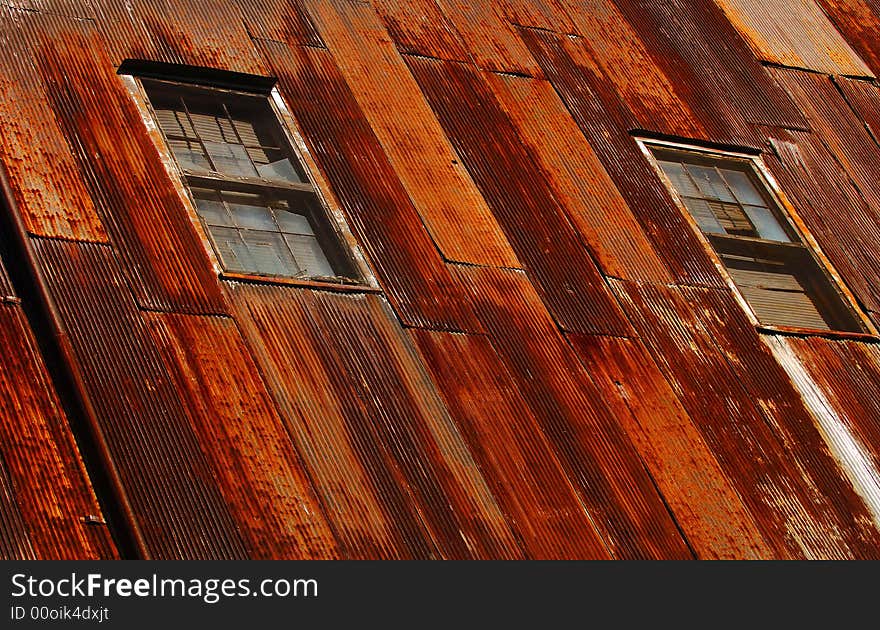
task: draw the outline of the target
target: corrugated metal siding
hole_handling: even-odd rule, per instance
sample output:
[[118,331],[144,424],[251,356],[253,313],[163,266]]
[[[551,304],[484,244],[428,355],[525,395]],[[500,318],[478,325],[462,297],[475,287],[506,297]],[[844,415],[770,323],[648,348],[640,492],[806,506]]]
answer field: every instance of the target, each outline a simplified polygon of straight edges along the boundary
[[460,266],[455,271],[467,285],[493,346],[510,372],[554,449],[615,558],[686,558],[691,556],[636,450],[596,387],[559,331],[524,274],[513,271]]
[[834,82],[855,114],[865,126],[871,135],[875,142],[880,142],[880,89],[875,82],[843,77],[834,77]]
[[664,283],[673,281],[671,276],[627,206],[626,202],[548,81],[505,75],[487,75],[486,79],[513,124],[519,137],[527,147],[538,168],[533,176],[546,178],[557,200],[596,260],[603,274],[621,278]]
[[282,42],[317,47],[326,47],[309,13],[304,6],[303,0],[233,0],[241,12],[248,32],[251,37],[274,40]]
[[819,6],[812,0],[777,0],[772,3],[756,2],[752,0],[715,0],[746,40],[749,41],[757,56],[764,61],[782,65],[809,69],[830,74],[873,76],[866,64],[850,47]]
[[180,395],[127,287],[126,280],[109,246],[70,243],[48,240],[34,240],[34,248],[71,341],[100,424],[151,556],[157,559],[176,558],[245,558],[248,552],[214,480],[215,475],[201,449]]
[[480,471],[404,334],[381,297],[350,296],[294,289],[235,285],[234,289],[245,333],[255,351],[325,506],[346,557],[445,558],[520,557],[522,553]]
[[616,283],[636,326],[654,358],[754,516],[768,544],[772,545],[778,557],[833,558],[875,557],[878,535],[866,517],[866,508],[831,460],[827,449],[787,378],[781,377],[779,365],[771,361],[733,299],[713,290],[642,286],[621,282]]
[[765,559],[774,557],[773,548],[764,539],[752,515],[709,447],[643,344],[637,340],[571,334],[567,337],[636,447],[697,557],[703,559]]
[[13,288],[4,264],[0,260],[0,298],[14,298],[15,292]]
[[126,274],[142,306],[153,309],[200,313],[224,313],[226,308],[215,272],[162,162],[134,103],[113,71],[94,34],[88,28],[69,28],[53,35],[46,33],[35,54],[39,71],[49,87],[48,106],[54,113],[69,143],[95,203],[125,266]]
[[449,21],[453,24],[465,46],[470,61],[480,69],[521,74],[536,77],[542,77],[541,69],[519,37],[514,26],[506,19],[502,8],[497,0],[437,0],[438,4]]
[[226,318],[177,315],[153,314],[147,318],[157,346],[166,349],[167,362],[173,367],[176,386],[194,422],[194,431],[215,472],[215,478],[243,536],[247,538],[252,557],[263,559],[295,559],[334,558],[338,556],[335,538],[273,401],[233,320]]
[[28,536],[28,531],[18,508],[18,499],[15,495],[14,489],[3,459],[2,452],[0,452],[0,560],[37,560],[36,556]]
[[104,0],[96,3],[97,25],[106,46],[109,57],[116,66],[125,58],[143,59],[216,68],[254,74],[267,74],[267,70],[252,44],[241,9],[235,0],[212,0],[208,2],[191,2],[187,0]]
[[[372,128],[442,255],[447,260],[493,266],[518,267],[519,263],[498,224],[442,130],[400,55],[388,41],[386,31],[370,6],[339,0],[320,0],[309,3],[322,31],[326,32],[341,73],[351,88]],[[374,80],[378,75],[383,78],[381,82]]]
[[435,248],[403,186],[331,56],[325,50],[291,47],[264,41],[258,44],[279,77],[282,94],[304,132],[316,160],[326,175],[353,228],[375,268],[380,282],[391,298],[400,317],[406,324],[447,330],[478,331],[478,324]]
[[34,30],[46,21],[46,17],[0,5],[0,44],[5,52],[0,57],[0,87],[4,96],[0,101],[0,155],[14,191],[19,210],[29,232],[39,235],[95,241],[107,241],[107,236],[55,114],[47,105],[48,89],[37,70],[34,58]]
[[877,33],[880,29],[880,9],[875,0],[816,0],[847,41],[873,71],[876,75],[880,70],[880,41],[877,37]]
[[[657,251],[678,282],[721,286],[722,281],[715,267],[703,251],[700,243],[668,191],[626,130],[635,126],[631,113],[626,110],[606,80],[572,58],[567,51],[566,41],[551,33],[529,30],[522,33],[544,68],[551,83],[591,144]],[[596,85],[594,79],[603,82]]]
[[437,2],[433,0],[372,0],[372,4],[387,30],[390,38],[402,52],[449,60],[469,61],[470,57],[456,29],[444,14]]
[[0,498],[0,557],[7,553],[13,558],[19,557],[14,551],[41,559],[107,559],[116,557],[116,552],[105,525],[85,525],[82,519],[87,516],[101,517],[101,512],[74,439],[28,324],[19,307],[0,304],[0,460],[0,493],[9,499]]
[[461,64],[410,57],[407,62],[453,143],[496,216],[518,256],[537,285],[550,309],[563,328],[573,331],[626,334],[628,328],[620,310],[592,259],[527,149],[519,141],[515,130],[479,73]]
[[607,559],[610,554],[568,478],[552,446],[489,341],[481,336],[413,330],[412,335],[441,395],[455,420],[529,557],[535,559]]
[[872,244],[880,241],[880,225],[874,213],[838,163],[818,138],[812,134],[790,132],[782,139],[773,139],[774,154],[766,156],[766,163],[789,197],[794,203],[799,215],[847,285],[865,307],[875,312],[880,312],[880,252]]

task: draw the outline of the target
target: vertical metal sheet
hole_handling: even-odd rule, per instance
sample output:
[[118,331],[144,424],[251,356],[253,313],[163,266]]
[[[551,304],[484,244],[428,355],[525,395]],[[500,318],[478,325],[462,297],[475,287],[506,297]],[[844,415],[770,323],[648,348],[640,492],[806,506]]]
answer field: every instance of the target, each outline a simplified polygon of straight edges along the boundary
[[249,35],[253,37],[316,47],[326,47],[309,13],[305,8],[302,0],[232,0],[241,12]]
[[783,137],[771,139],[774,152],[764,160],[797,209],[799,215],[848,287],[866,308],[876,313],[880,312],[880,252],[872,243],[880,242],[880,224],[876,215],[823,143],[813,134],[790,132]]
[[33,31],[47,20],[41,15],[12,9],[0,4],[0,45],[5,53],[0,56],[0,89],[4,95],[0,102],[0,156],[15,194],[15,200],[28,231],[38,235],[106,242],[107,236],[58,121],[51,108],[47,107],[48,89],[38,73],[33,54],[34,42]]
[[876,37],[880,29],[880,9],[875,0],[816,0],[842,35],[868,65],[875,74],[880,72],[880,40]]
[[875,82],[843,77],[834,77],[834,83],[843,95],[846,101],[856,115],[865,126],[876,143],[880,143],[880,89]]
[[706,122],[727,119],[739,137],[729,139],[715,138],[719,142],[725,141],[748,146],[751,132],[737,123],[739,117],[746,122],[789,127],[803,126],[803,118],[787,96],[760,65],[747,44],[712,0],[675,0],[659,3],[652,0],[617,0],[617,4],[652,56],[675,84],[693,91],[689,100],[692,110]]
[[37,559],[30,541],[26,525],[19,510],[12,482],[3,459],[2,452],[0,452],[0,561],[19,560],[33,560]]
[[338,537],[345,558],[517,558],[523,555],[482,475],[406,337],[382,299],[374,296],[334,294],[296,289],[234,285],[242,326],[283,412]]
[[634,124],[632,115],[622,104],[605,78],[596,74],[596,68],[585,67],[570,56],[564,40],[553,34],[532,30],[523,30],[523,36],[545,70],[549,79],[626,200],[658,253],[679,282],[715,286],[723,286],[720,276],[667,189],[627,132]]
[[407,62],[447,133],[505,232],[517,255],[537,285],[554,316],[565,330],[625,335],[628,328],[620,310],[590,255],[528,150],[518,139],[516,131],[478,71],[456,63],[408,57]]
[[194,422],[193,427],[202,449],[210,461],[218,485],[242,535],[247,538],[254,559],[318,559],[339,557],[335,539],[304,468],[255,364],[233,320],[226,318],[179,315],[150,314],[148,320],[156,346],[165,349],[167,362],[172,368],[176,386]]
[[214,480],[215,476],[194,435],[191,419],[140,314],[111,248],[101,245],[34,239],[34,247],[64,325],[67,330],[101,428],[152,557],[158,559],[208,559],[245,558],[249,554]]
[[113,70],[93,32],[71,27],[35,43],[37,66],[49,89],[47,106],[57,118],[104,223],[124,263],[128,280],[135,289],[140,304],[151,309],[198,313],[224,313],[226,308],[216,275],[176,190],[134,103]]
[[863,503],[830,458],[829,452],[779,365],[770,359],[738,306],[721,291],[692,288],[686,290],[618,282],[619,291],[636,326],[654,358],[742,498],[778,558],[861,558],[877,556],[877,534]]
[[212,0],[208,2],[191,2],[187,0],[103,0],[96,4],[96,25],[102,36],[109,57],[115,66],[125,58],[146,59],[170,63],[194,65],[253,74],[267,74],[266,68],[252,44],[241,9],[235,0]]
[[307,4],[327,37],[331,51],[342,74],[358,100],[364,114],[442,255],[447,260],[493,266],[518,267],[519,263],[498,224],[442,130],[398,52],[388,40],[385,29],[369,6],[338,0],[308,0]]
[[[8,497],[0,499],[0,556],[4,555],[4,547],[14,559],[33,555],[39,559],[110,559],[116,557],[116,551],[105,525],[85,525],[85,516],[101,517],[101,511],[68,422],[40,354],[35,339],[19,306],[0,304],[0,453],[0,494]],[[5,502],[9,507],[9,511],[2,507]]]
[[773,548],[765,540],[732,481],[728,477],[643,344],[638,340],[569,334],[568,339],[636,447],[697,557],[703,559],[765,559],[774,557]]
[[324,172],[376,272],[380,282],[391,298],[398,314],[407,325],[449,330],[479,331],[479,325],[439,255],[381,145],[329,53],[319,49],[289,47],[264,40],[258,44],[277,74],[282,95],[302,128],[315,159]]
[[530,559],[607,559],[610,554],[551,445],[489,341],[484,336],[441,333],[413,329],[412,335],[438,389],[505,513],[515,534],[520,538]]
[[631,559],[688,558],[692,555],[631,441],[546,310],[524,274],[515,271],[473,267],[457,267],[456,272],[467,285],[493,347],[512,376],[552,446],[614,557]]
[[15,292],[5,266],[1,260],[0,262],[0,299],[7,298],[12,298],[15,296]]
[[507,75],[488,75],[486,79],[513,124],[519,137],[528,148],[539,169],[533,176],[546,178],[558,200],[605,275],[635,280],[665,283],[674,281],[612,180],[550,84],[543,80]]
[[386,27],[391,38],[402,52],[449,60],[469,61],[470,57],[458,33],[437,2],[433,0],[372,0],[372,4]]
[[752,0],[715,0],[737,29],[751,45],[760,60],[781,65],[808,69],[829,74],[872,76],[871,71],[846,42],[819,6],[812,0],[777,0],[771,4]]
[[541,69],[521,40],[514,26],[507,20],[502,8],[497,0],[436,0],[444,13],[457,30],[473,63],[480,69],[521,74],[541,78]]

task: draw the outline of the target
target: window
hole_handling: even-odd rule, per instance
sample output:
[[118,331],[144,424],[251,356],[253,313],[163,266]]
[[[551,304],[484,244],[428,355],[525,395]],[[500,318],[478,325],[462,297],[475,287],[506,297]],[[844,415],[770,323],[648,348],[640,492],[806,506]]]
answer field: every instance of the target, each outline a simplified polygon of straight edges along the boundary
[[311,182],[291,146],[268,97],[250,93],[193,86],[152,79],[142,79],[143,84],[154,112],[156,120],[192,194],[198,214],[224,271],[238,274],[352,284],[358,282],[356,268],[332,226]]
[[666,175],[692,217],[719,257],[743,297],[762,325],[805,329],[864,332],[864,327],[805,243],[757,172],[752,159],[721,156],[706,152],[680,150],[654,146],[652,150],[659,166]]

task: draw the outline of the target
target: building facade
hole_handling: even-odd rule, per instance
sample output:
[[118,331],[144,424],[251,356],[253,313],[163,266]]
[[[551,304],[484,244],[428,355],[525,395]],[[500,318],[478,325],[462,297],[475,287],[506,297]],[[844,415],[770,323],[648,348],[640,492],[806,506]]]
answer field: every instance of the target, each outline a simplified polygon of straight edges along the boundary
[[488,559],[879,558],[880,548],[880,97],[880,5],[874,0],[265,0],[131,0],[29,0],[0,2],[0,156],[2,183],[0,230],[0,558]]

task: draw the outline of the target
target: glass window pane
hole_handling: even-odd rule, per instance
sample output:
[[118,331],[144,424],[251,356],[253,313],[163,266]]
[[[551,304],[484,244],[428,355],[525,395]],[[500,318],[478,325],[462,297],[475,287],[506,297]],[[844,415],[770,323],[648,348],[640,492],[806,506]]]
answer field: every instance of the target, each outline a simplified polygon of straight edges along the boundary
[[764,206],[766,203],[746,173],[725,169],[721,169],[724,177],[739,202],[743,204]]
[[701,199],[696,199],[684,197],[684,202],[691,214],[702,231],[708,233],[725,234],[726,232],[706,201]]
[[746,214],[740,206],[735,204],[722,203],[717,201],[709,201],[709,206],[724,229],[729,234],[734,235],[758,237],[758,235]]
[[227,210],[216,191],[203,189],[192,189],[195,199],[199,215],[208,225],[229,226],[233,226],[234,224]]
[[[298,183],[304,183],[303,179],[296,171],[290,159],[285,157],[281,157],[281,153],[277,151],[261,151],[265,157],[266,162],[256,159],[254,154],[255,150],[249,148],[248,151],[256,164],[259,176],[265,179],[273,181],[280,181]],[[271,161],[273,157],[280,157],[276,161]]]
[[258,175],[244,147],[240,145],[232,144],[224,144],[205,141],[205,146],[216,170],[221,173],[235,176],[248,177],[254,177]]
[[196,141],[192,141],[173,139],[169,139],[168,143],[180,167],[185,170],[202,171],[206,171],[210,170],[210,163],[205,155],[201,145]]
[[791,240],[774,215],[768,208],[761,206],[753,206],[747,205],[743,207],[755,227],[760,238],[782,242],[791,242]]
[[664,172],[671,181],[675,189],[680,195],[694,197],[700,197],[701,193],[696,187],[682,165],[676,162],[659,161],[660,166]]
[[224,268],[230,271],[251,272],[256,269],[256,264],[249,249],[242,240],[238,230],[231,228],[209,226],[208,230]]
[[305,235],[315,235],[307,217],[302,215],[285,210],[277,209],[275,214],[277,222],[282,232]]
[[264,199],[258,195],[240,193],[240,194],[224,192],[223,199],[227,204],[237,226],[242,228],[273,231],[278,230],[271,213]]
[[285,235],[285,239],[294,255],[305,276],[314,277],[321,276],[330,277],[336,275],[315,236],[292,235]]
[[254,272],[282,276],[295,276],[299,274],[300,268],[292,256],[280,233],[276,232],[248,231],[242,231],[242,237],[247,244],[254,263]]
[[736,200],[727,188],[725,183],[715,168],[688,164],[687,169],[704,198],[715,199],[726,202],[735,202]]

